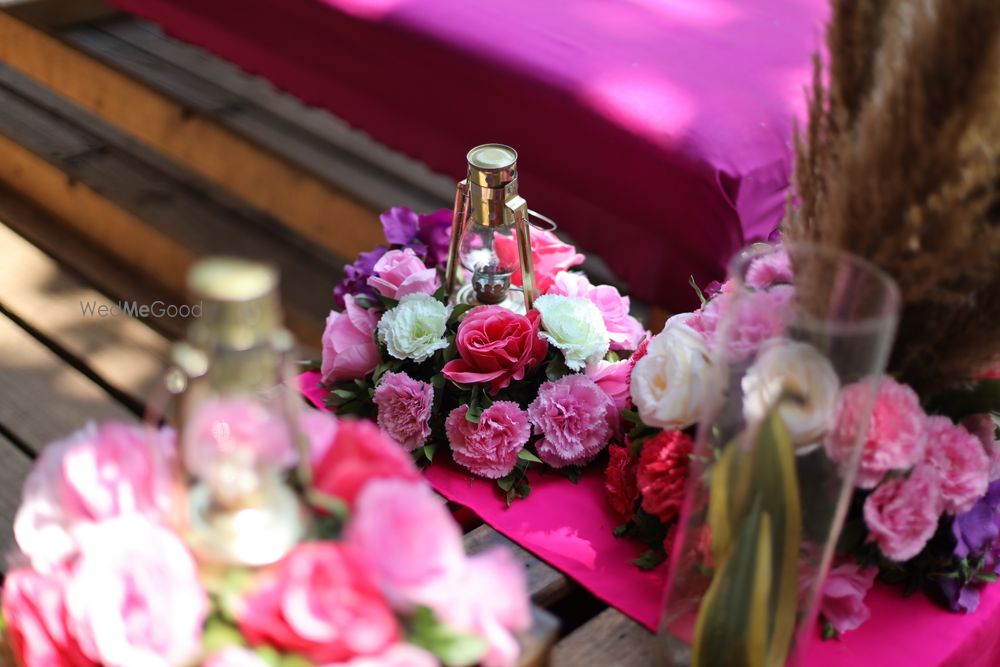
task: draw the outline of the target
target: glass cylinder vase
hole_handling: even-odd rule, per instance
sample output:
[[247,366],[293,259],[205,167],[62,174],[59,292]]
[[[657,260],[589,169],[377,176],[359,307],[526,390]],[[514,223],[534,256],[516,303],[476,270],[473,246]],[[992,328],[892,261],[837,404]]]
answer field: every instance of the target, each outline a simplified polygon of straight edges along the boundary
[[665,665],[700,667],[778,666],[798,663],[805,633],[814,631],[818,598],[847,509],[860,456],[860,442],[894,338],[899,308],[898,288],[886,274],[858,257],[817,246],[787,244],[752,246],[732,260],[729,281],[698,313],[670,325],[699,329],[711,348],[709,374],[714,382],[702,409],[685,502],[672,550],[659,641]]

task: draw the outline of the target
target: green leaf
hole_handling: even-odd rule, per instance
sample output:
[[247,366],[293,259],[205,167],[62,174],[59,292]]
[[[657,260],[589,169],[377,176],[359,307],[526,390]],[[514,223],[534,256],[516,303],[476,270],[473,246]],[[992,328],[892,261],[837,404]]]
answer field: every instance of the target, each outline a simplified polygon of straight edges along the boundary
[[997,582],[1000,578],[996,573],[990,572],[981,572],[976,575],[975,579],[982,582],[991,583]]
[[622,524],[615,527],[612,532],[615,537],[621,537],[628,533],[631,526],[631,524],[627,523],[626,524]]
[[293,654],[284,654],[279,658],[278,667],[314,667],[315,664],[299,655]]
[[217,616],[212,616],[208,620],[203,631],[202,643],[206,653],[211,653],[227,646],[242,646],[246,644],[243,636],[235,626],[225,621]]
[[605,357],[606,361],[613,363],[620,361],[620,357],[619,357],[618,353],[612,350],[607,353]]
[[447,322],[449,326],[457,324],[461,319],[474,305],[470,304],[466,304],[456,304],[453,308],[452,312]]
[[567,466],[560,469],[561,472],[574,484],[578,483],[584,469],[580,466]]
[[822,624],[822,638],[825,640],[829,640],[838,638],[839,634],[830,621],[829,622],[824,616],[821,620]]
[[510,492],[514,487],[514,476],[515,472],[508,475],[500,478],[496,480],[496,484],[502,491],[506,492]]
[[430,444],[423,446],[423,452],[428,461],[433,461],[434,455],[437,448],[437,444]]
[[254,648],[254,653],[265,663],[270,667],[281,667],[281,656],[277,650],[267,645]]
[[378,296],[379,300],[386,310],[390,310],[398,305],[399,301],[396,299],[394,299],[380,295]]
[[556,353],[550,361],[545,365],[545,373],[548,380],[553,381],[557,380],[571,373],[571,371],[566,364],[564,358],[561,353]]
[[522,449],[518,454],[519,459],[531,462],[538,463],[542,463],[541,459],[527,449]]
[[654,549],[650,549],[644,552],[638,557],[631,562],[640,569],[645,571],[650,570],[666,560],[666,555],[662,548],[658,550]]
[[358,395],[355,391],[344,389],[334,389],[331,393],[339,398],[346,400],[354,399]]
[[460,632],[444,624],[437,621],[433,613],[425,607],[419,607],[410,620],[407,638],[409,642],[421,647],[435,655],[447,667],[470,667],[479,663],[488,649],[488,645],[484,638],[474,634]]

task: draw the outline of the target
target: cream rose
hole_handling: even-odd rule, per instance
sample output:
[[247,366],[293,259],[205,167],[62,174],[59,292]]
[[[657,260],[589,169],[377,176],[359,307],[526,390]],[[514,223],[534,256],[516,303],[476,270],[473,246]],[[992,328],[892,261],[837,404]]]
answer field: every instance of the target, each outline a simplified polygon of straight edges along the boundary
[[719,389],[718,375],[710,359],[708,347],[700,334],[685,323],[686,319],[676,316],[670,319],[663,331],[651,340],[647,354],[637,362],[632,372],[630,392],[642,420],[650,426],[674,429],[686,428],[696,422],[704,403],[717,397]]
[[438,350],[446,348],[448,344],[445,338],[446,326],[452,310],[428,294],[414,293],[403,297],[398,304],[383,315],[377,326],[377,334],[380,341],[385,344],[390,355],[398,359],[411,359],[417,362],[422,362],[429,358]]
[[818,443],[821,437],[831,425],[837,405],[840,383],[836,373],[828,360],[810,344],[774,339],[766,344],[741,380],[744,418],[749,422],[761,421],[777,402],[781,402],[778,411],[794,444],[800,447]]
[[583,370],[587,363],[595,363],[604,357],[608,352],[610,340],[601,311],[586,297],[572,297],[557,295],[543,295],[535,301],[534,308],[541,314],[543,329],[539,334],[562,352],[567,366],[571,369],[577,371]]

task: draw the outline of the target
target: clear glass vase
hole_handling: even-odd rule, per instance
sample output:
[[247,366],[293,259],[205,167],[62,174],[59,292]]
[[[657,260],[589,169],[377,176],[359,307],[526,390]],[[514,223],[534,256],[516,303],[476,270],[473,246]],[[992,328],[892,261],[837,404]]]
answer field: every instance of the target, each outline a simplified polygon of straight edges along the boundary
[[[702,409],[685,502],[672,551],[659,641],[664,665],[702,667],[776,666],[797,663],[803,634],[814,630],[818,598],[845,515],[860,454],[860,441],[894,337],[899,307],[898,290],[891,278],[872,265],[852,255],[813,246],[786,243],[781,246],[755,245],[735,258],[723,290],[686,324],[703,330],[711,348],[710,372],[716,383]],[[845,389],[850,389],[852,410],[841,407]]]

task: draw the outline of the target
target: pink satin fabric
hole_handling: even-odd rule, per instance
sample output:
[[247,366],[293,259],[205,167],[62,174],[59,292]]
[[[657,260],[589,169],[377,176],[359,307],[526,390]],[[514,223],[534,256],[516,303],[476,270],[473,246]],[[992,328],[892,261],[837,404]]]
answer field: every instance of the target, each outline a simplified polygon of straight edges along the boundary
[[[570,577],[603,600],[655,632],[659,620],[666,569],[663,565],[644,573],[629,563],[643,550],[632,541],[614,538],[611,530],[618,524],[605,503],[602,470],[589,468],[575,485],[557,473],[531,474],[532,494],[508,507],[492,482],[475,478],[443,458],[426,469],[426,478],[441,495],[472,510],[487,524]],[[978,612],[964,616],[940,608],[921,595],[904,598],[898,589],[877,583],[865,599],[873,614],[866,624],[836,641],[821,641],[818,629],[805,654],[805,664],[811,667],[995,667],[1000,664],[1000,584],[985,589]],[[318,373],[306,373],[299,377],[300,391],[321,410],[326,392],[318,384]]]

